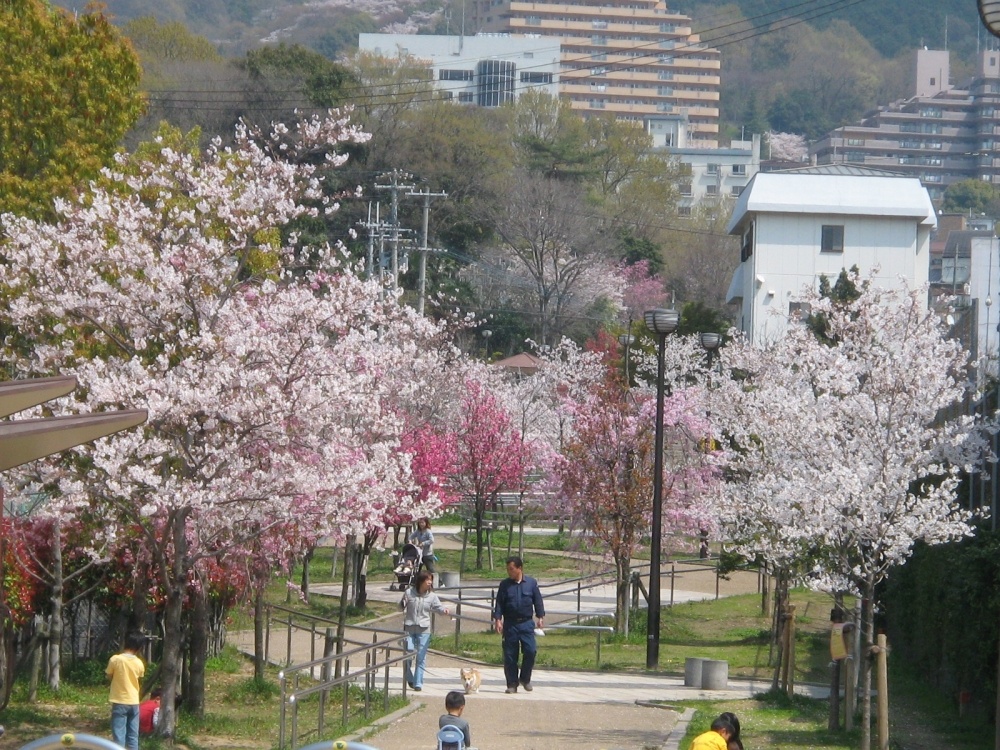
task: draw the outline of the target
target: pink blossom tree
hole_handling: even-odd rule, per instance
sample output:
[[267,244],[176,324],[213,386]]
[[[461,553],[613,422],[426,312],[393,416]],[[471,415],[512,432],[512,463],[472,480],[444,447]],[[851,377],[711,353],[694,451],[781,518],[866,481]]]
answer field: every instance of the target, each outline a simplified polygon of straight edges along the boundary
[[531,450],[498,398],[480,381],[467,379],[461,405],[460,423],[456,435],[456,455],[455,472],[452,482],[455,489],[473,500],[476,531],[476,569],[483,568],[484,516],[490,505],[495,503],[501,491],[520,491],[530,467]]
[[[886,291],[853,278],[861,293],[854,301],[837,304],[808,289],[803,299],[827,324],[823,343],[804,325],[792,325],[783,339],[764,351],[738,340],[726,348],[723,360],[733,377],[719,381],[713,412],[732,447],[720,518],[739,550],[777,567],[810,573],[810,583],[832,592],[852,592],[868,602],[864,632],[869,648],[875,641],[873,616],[877,586],[910,555],[915,542],[942,543],[971,533],[969,514],[956,504],[959,473],[981,449],[977,429],[969,417],[953,416],[967,389],[965,369],[969,357],[958,341],[944,338],[943,321],[926,307],[926,290]],[[870,747],[870,697],[863,703],[863,748]],[[868,659],[864,659],[864,696],[870,696],[871,679]]]
[[[401,383],[385,374],[440,333],[434,323],[396,305],[377,285],[360,281],[329,247],[298,254],[294,242],[282,243],[282,231],[293,219],[321,210],[304,205],[321,201],[315,156],[325,152],[332,167],[343,160],[334,154],[340,144],[364,139],[343,117],[333,113],[260,138],[241,128],[232,149],[215,144],[201,155],[180,137],[167,134],[132,157],[124,156],[77,200],[56,202],[57,220],[50,224],[3,216],[5,264],[0,265],[0,296],[12,333],[4,340],[5,354],[21,373],[75,372],[87,387],[65,410],[95,411],[126,406],[149,409],[147,428],[104,440],[35,471],[59,496],[52,506],[80,504],[104,508],[111,538],[128,524],[141,530],[164,597],[164,712],[160,732],[169,736],[174,730],[173,691],[180,668],[182,612],[188,589],[201,576],[201,564],[287,523],[347,535],[373,527],[410,484],[409,457],[399,450],[403,419],[381,407]],[[295,257],[312,257],[313,269],[294,269]]]
[[[655,397],[651,392],[626,389],[616,375],[571,404],[575,432],[565,447],[557,470],[562,482],[561,504],[580,526],[591,533],[595,548],[603,550],[614,564],[616,575],[616,603],[615,626],[618,633],[625,630],[632,557],[651,532],[655,424]],[[675,393],[665,404],[664,427],[667,443],[663,480],[662,534],[669,536],[697,533],[699,529],[711,527],[718,476],[714,457],[703,450],[708,428],[698,391],[692,389]]]

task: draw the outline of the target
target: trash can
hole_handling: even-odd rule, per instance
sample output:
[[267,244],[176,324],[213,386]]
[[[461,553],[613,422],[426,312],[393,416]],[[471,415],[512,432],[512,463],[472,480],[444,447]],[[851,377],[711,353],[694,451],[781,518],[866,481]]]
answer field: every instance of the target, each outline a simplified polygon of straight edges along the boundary
[[702,668],[702,688],[706,690],[725,690],[728,686],[728,662],[724,660],[713,660],[705,659]]
[[460,588],[460,574],[457,572],[442,572],[440,575],[440,588]]
[[688,657],[685,661],[685,671],[684,686],[701,688],[703,680],[703,665],[706,660],[704,658],[692,657]]

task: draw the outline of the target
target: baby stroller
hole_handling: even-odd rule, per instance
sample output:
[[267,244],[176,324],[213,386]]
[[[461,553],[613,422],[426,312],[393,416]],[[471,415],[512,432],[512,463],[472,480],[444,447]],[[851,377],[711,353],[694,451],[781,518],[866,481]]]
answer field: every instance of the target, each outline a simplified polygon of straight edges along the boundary
[[419,572],[422,564],[422,552],[421,548],[411,543],[406,543],[396,556],[395,565],[393,572],[396,577],[396,581],[390,585],[390,591],[404,590],[412,584],[413,577]]

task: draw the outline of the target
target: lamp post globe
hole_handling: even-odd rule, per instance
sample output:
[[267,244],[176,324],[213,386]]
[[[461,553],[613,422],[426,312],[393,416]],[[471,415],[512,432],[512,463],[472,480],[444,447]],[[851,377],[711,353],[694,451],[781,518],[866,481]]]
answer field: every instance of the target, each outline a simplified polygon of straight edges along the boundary
[[996,37],[1000,38],[1000,0],[978,0],[978,11],[983,24],[988,31]]
[[678,311],[658,308],[644,312],[644,321],[648,329],[656,335],[658,340],[657,394],[656,411],[653,488],[651,530],[646,663],[647,669],[655,669],[658,665],[660,634],[660,577],[662,522],[663,456],[664,446],[664,403],[666,387],[665,380],[665,346],[666,336],[676,331],[680,318]]

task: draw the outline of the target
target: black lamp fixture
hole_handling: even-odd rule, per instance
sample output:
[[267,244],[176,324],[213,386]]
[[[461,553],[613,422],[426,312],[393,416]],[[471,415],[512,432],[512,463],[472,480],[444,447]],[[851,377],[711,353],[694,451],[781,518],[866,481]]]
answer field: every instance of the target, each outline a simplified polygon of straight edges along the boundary
[[1000,0],[977,0],[979,14],[983,24],[990,33],[1000,39]]
[[649,587],[648,596],[647,643],[646,662],[647,669],[654,669],[658,667],[660,632],[660,575],[661,553],[664,429],[663,425],[665,392],[665,338],[678,328],[680,316],[677,311],[658,308],[644,312],[644,320],[648,329],[656,335],[658,342],[657,396],[655,430],[655,441]]

